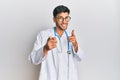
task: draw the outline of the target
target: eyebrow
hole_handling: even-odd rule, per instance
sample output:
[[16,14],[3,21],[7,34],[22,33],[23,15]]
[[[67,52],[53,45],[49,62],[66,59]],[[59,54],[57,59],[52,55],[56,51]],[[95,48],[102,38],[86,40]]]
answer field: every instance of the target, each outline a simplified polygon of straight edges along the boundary
[[[61,17],[63,18],[65,17],[59,16],[55,16],[59,18]],[[68,17],[70,16],[66,16],[65,18]]]

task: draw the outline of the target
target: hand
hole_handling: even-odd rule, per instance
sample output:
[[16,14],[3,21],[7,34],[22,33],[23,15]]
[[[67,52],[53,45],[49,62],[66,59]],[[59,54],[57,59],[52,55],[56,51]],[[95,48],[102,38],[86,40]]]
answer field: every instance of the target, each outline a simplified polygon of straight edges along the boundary
[[74,35],[74,30],[72,30],[71,34],[72,35],[68,37],[68,41],[72,43],[73,45],[76,44],[77,41],[76,40],[75,33]]
[[68,37],[68,41],[72,43],[76,52],[78,51],[78,46],[74,32],[74,30],[72,30],[71,34],[72,35]]
[[57,39],[54,37],[49,37],[45,46],[46,50],[50,50],[56,47],[57,43]]
[[57,39],[54,37],[49,37],[47,40],[47,42],[43,49],[43,58],[47,53],[48,51],[56,47],[57,43]]

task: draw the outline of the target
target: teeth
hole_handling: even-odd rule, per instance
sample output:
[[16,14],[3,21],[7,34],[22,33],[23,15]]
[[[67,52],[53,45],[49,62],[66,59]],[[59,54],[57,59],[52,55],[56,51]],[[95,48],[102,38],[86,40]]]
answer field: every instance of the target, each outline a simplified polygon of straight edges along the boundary
[[65,26],[67,25],[62,25]]

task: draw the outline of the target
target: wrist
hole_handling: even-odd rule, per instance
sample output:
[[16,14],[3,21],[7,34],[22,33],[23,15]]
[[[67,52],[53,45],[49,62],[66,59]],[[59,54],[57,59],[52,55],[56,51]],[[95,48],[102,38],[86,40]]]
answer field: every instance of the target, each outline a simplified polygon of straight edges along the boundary
[[76,53],[78,50],[78,45],[76,40],[74,44],[73,42],[73,46]]
[[47,53],[49,51],[47,46],[45,45],[43,48],[43,58]]

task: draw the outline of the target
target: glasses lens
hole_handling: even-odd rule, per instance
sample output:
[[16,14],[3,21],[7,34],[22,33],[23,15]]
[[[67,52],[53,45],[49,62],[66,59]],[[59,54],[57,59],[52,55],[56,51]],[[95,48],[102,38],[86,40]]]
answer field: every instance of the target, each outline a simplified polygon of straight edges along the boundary
[[62,22],[62,21],[66,20],[65,21],[69,22],[71,19],[71,17],[69,16],[64,18],[62,17],[57,17],[58,21]]
[[71,17],[69,16],[65,18],[66,21],[70,21]]

